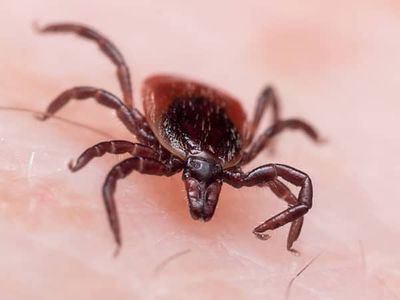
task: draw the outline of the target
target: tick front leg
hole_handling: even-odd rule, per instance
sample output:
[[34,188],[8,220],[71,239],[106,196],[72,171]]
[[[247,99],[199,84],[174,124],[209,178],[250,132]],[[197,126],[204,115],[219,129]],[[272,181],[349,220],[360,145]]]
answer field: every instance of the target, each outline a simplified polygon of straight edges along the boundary
[[308,175],[294,168],[285,165],[277,164],[268,164],[260,167],[246,174],[236,170],[224,172],[224,181],[233,186],[238,188],[244,186],[263,186],[267,184],[271,186],[275,184],[274,190],[278,193],[283,195],[288,191],[280,184],[276,180],[280,177],[296,186],[301,187],[296,202],[289,194],[283,198],[289,202],[290,207],[282,212],[274,216],[255,228],[253,231],[256,236],[261,239],[268,239],[268,235],[264,233],[269,230],[273,230],[293,221],[287,244],[287,249],[292,250],[293,243],[299,236],[303,222],[302,218],[312,206],[312,199],[313,193],[311,180]]
[[[277,179],[276,179],[268,183],[268,185],[273,193],[278,197],[288,203],[289,207],[296,205],[298,201],[295,195],[291,191],[284,183]],[[297,240],[300,234],[301,230],[304,220],[304,216],[302,216],[292,222],[289,232],[287,240],[287,249],[296,252],[292,248],[293,243]]]
[[119,119],[121,120],[128,130],[136,136],[140,142],[147,144],[158,144],[144,117],[136,110],[131,110],[118,98],[114,95],[104,90],[91,87],[75,87],[65,91],[52,101],[48,107],[45,114],[39,118],[42,120],[46,120],[53,115],[70,101],[71,99],[82,100],[93,98],[100,104],[115,110]]
[[272,138],[286,130],[299,130],[305,133],[309,137],[316,142],[320,142],[321,140],[316,130],[311,125],[304,121],[297,119],[289,119],[285,120],[279,121],[264,131],[250,147],[250,149],[244,153],[241,163],[241,165],[245,165],[254,159],[263,149],[267,147]]
[[122,243],[120,230],[120,226],[114,195],[117,181],[129,175],[134,170],[140,173],[145,174],[163,176],[169,176],[174,173],[167,166],[153,159],[141,157],[133,157],[125,160],[113,167],[107,176],[103,188],[103,196],[108,218],[117,247],[115,254],[118,254]]
[[100,157],[107,153],[114,154],[119,154],[128,153],[135,157],[137,156],[142,157],[157,159],[160,155],[150,147],[140,144],[136,143],[132,143],[127,141],[114,140],[114,141],[101,142],[89,148],[81,154],[75,163],[71,162],[69,164],[69,168],[72,172],[76,172],[82,168],[94,158],[96,157]]
[[130,75],[129,68],[126,63],[121,53],[113,43],[102,34],[92,29],[82,25],[70,23],[58,23],[48,25],[41,28],[37,28],[38,31],[42,33],[67,33],[69,32],[77,34],[79,36],[96,42],[100,49],[114,64],[117,68],[117,75],[123,94],[123,98],[127,106],[131,108],[133,107],[133,95]]

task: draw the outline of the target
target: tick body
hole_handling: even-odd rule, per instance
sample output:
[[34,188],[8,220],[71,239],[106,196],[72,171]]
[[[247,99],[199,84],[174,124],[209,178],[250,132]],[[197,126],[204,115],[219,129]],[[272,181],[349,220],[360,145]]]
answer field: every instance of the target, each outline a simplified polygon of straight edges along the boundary
[[[83,25],[63,23],[49,25],[39,29],[41,33],[60,32],[72,32],[97,43],[103,53],[107,55],[117,68],[117,76],[122,90],[123,100],[100,88],[80,86],[66,90],[52,101],[42,119],[48,119],[72,99],[81,100],[93,98],[100,104],[115,110],[118,117],[136,138],[138,142],[116,140],[102,142],[84,151],[75,163],[70,163],[69,168],[74,172],[82,168],[91,160],[107,153],[116,154],[128,153],[132,156],[114,166],[108,174],[103,186],[103,198],[112,232],[119,250],[122,243],[118,216],[114,195],[117,181],[127,176],[134,171],[144,174],[163,176],[171,176],[182,171],[182,177],[186,190],[190,213],[193,218],[208,221],[213,217],[223,183],[229,184],[237,188],[255,186],[269,187],[275,195],[284,200],[288,205],[287,209],[270,218],[255,228],[253,232],[259,239],[266,239],[270,236],[266,233],[291,222],[287,243],[287,249],[293,251],[292,246],[299,236],[305,215],[312,205],[312,183],[308,175],[292,167],[281,164],[265,164],[249,172],[243,172],[242,167],[254,159],[262,150],[266,148],[274,137],[289,129],[298,129],[315,141],[319,139],[316,131],[307,123],[299,119],[282,119],[280,115],[279,102],[272,87],[266,87],[259,96],[254,115],[251,121],[246,120],[246,115],[238,101],[229,95],[207,85],[175,76],[159,75],[148,78],[143,84],[142,93],[145,115],[134,107],[129,69],[122,55],[112,42],[98,32]],[[272,110],[273,120],[271,125],[254,138],[261,119],[268,107]],[[281,179],[301,188],[297,197],[293,194]]]
[[200,155],[210,153],[226,167],[234,165],[240,160],[247,127],[245,114],[239,103],[231,97],[217,90],[196,82],[170,76],[154,76],[145,81],[142,91],[144,102],[145,117],[160,143],[171,153],[183,160],[196,153]]

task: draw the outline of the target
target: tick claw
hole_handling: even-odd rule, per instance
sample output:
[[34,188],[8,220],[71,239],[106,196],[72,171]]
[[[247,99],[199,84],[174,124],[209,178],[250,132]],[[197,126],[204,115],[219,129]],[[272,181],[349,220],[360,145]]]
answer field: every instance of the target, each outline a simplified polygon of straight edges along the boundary
[[41,121],[45,121],[48,117],[48,115],[44,113],[37,113],[39,114],[34,114],[34,117],[39,120]]
[[76,165],[72,159],[68,164],[68,169],[69,167],[70,171],[75,172],[76,170]]
[[288,249],[289,253],[290,252],[295,256],[300,256],[301,254],[298,250],[294,249]]
[[270,235],[264,233],[254,232],[253,232],[256,236],[258,239],[263,240],[268,240],[270,237]]

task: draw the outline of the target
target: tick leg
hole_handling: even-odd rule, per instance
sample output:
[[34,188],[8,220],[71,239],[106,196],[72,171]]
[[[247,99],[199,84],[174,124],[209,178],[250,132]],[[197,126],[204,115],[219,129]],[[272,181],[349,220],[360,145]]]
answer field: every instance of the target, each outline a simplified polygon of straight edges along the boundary
[[224,181],[233,186],[238,188],[244,186],[259,186],[275,184],[275,190],[279,193],[285,193],[285,189],[275,181],[280,177],[296,186],[301,186],[296,204],[290,195],[283,198],[291,202],[289,208],[274,216],[255,228],[253,232],[259,239],[268,239],[269,235],[264,232],[278,228],[290,222],[293,222],[287,243],[287,249],[292,250],[293,243],[299,236],[303,222],[301,219],[308,211],[312,206],[312,197],[313,193],[311,180],[308,175],[294,168],[285,165],[277,164],[268,164],[255,169],[246,174],[238,170],[224,171]]
[[[282,199],[289,204],[289,207],[297,204],[299,202],[295,196],[285,184],[276,178],[275,180],[271,181],[268,185],[274,194],[278,197]],[[293,244],[298,238],[300,234],[304,219],[304,216],[302,216],[292,222],[289,232],[287,241],[288,249],[291,249]]]
[[140,144],[136,143],[132,143],[127,141],[113,140],[115,141],[102,142],[95,145],[89,148],[81,154],[75,163],[71,162],[69,163],[69,167],[72,172],[76,172],[82,168],[94,158],[96,157],[100,157],[107,153],[114,154],[119,154],[128,153],[135,157],[137,156],[140,157],[152,158],[157,159],[159,154],[150,147]]
[[39,32],[46,33],[52,33],[56,32],[59,33],[64,33],[71,32],[76,34],[82,37],[96,42],[99,47],[104,54],[112,61],[117,68],[117,75],[123,94],[123,98],[127,106],[131,108],[133,107],[133,94],[132,89],[129,69],[122,55],[115,45],[108,39],[100,33],[92,29],[82,25],[69,23],[58,23],[56,24],[51,24],[38,29]]
[[254,142],[250,147],[250,149],[244,153],[242,158],[241,165],[246,164],[251,161],[271,142],[272,138],[286,130],[299,130],[305,133],[309,137],[313,140],[317,142],[321,141],[317,132],[311,125],[304,121],[297,119],[286,119],[288,120],[279,121],[270,127],[265,130]]
[[146,144],[157,144],[156,138],[155,138],[143,116],[137,110],[131,110],[118,98],[114,95],[104,90],[91,87],[75,87],[65,91],[50,103],[44,115],[40,117],[41,120],[45,120],[52,116],[72,99],[81,100],[85,100],[93,97],[98,103],[105,106],[116,110],[117,115],[129,131],[136,135],[139,141]]
[[280,108],[279,101],[277,95],[275,91],[271,86],[267,86],[258,97],[256,108],[254,114],[253,121],[251,127],[250,134],[248,138],[248,143],[251,143],[254,137],[254,135],[258,128],[260,122],[268,107],[271,106],[272,112],[273,123],[275,123],[279,120],[280,116]]
[[108,218],[115,241],[117,245],[116,253],[118,253],[122,243],[120,231],[120,227],[117,210],[114,198],[114,194],[116,187],[117,180],[127,177],[132,171],[136,170],[138,173],[162,176],[162,175],[169,176],[174,173],[169,167],[154,159],[141,157],[132,157],[134,158],[129,158],[114,166],[107,176],[103,188],[103,196]]

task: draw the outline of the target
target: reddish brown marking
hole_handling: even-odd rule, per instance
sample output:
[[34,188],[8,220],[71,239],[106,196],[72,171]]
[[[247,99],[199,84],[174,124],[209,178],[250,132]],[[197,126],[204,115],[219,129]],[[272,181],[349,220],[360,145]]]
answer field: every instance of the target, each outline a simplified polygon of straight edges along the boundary
[[172,148],[168,141],[164,139],[161,133],[161,123],[163,114],[166,113],[173,101],[177,98],[181,98],[200,97],[209,99],[217,105],[224,109],[227,115],[239,132],[242,137],[247,136],[248,125],[246,115],[238,101],[232,97],[222,92],[198,82],[186,80],[178,77],[158,75],[149,78],[144,82],[142,90],[143,99],[143,103],[146,119],[150,126],[162,145],[174,154],[178,154],[176,150]]

